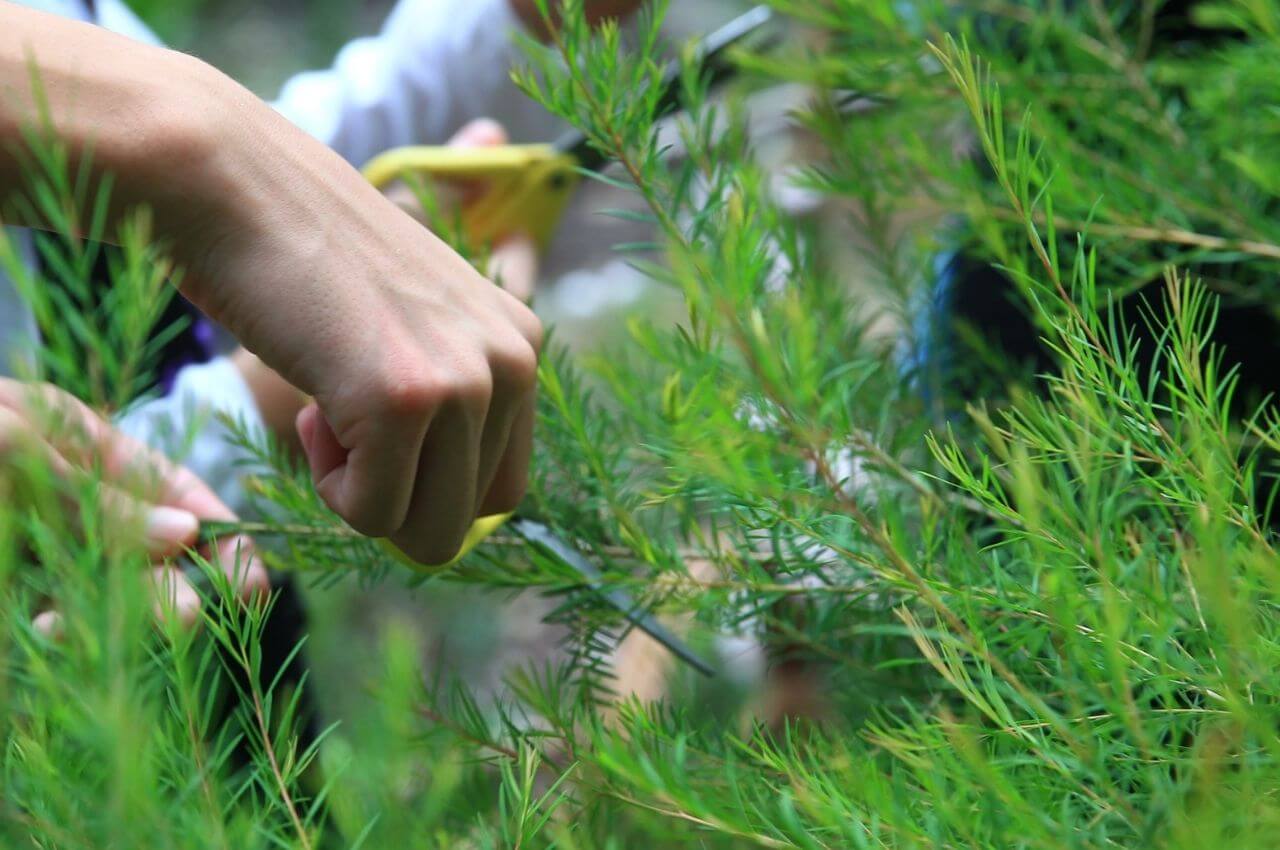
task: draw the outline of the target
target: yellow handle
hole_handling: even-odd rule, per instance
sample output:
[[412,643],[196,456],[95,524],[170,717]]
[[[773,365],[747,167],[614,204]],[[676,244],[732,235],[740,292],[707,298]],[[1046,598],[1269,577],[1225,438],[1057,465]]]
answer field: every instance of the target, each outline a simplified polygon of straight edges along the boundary
[[375,157],[363,169],[364,175],[375,187],[384,188],[396,180],[411,177],[483,181],[486,185],[485,194],[462,210],[462,221],[467,237],[477,244],[489,244],[512,233],[525,233],[534,238],[541,247],[546,247],[554,233],[565,206],[579,178],[574,159],[548,144],[468,148],[426,146],[395,149]]
[[378,541],[383,549],[401,563],[418,572],[435,572],[443,570],[455,564],[504,524],[513,514],[507,513],[487,516],[476,519],[469,530],[458,553],[454,559],[445,564],[433,566],[428,566],[417,563],[402,552],[384,537]]
[[[462,221],[467,237],[477,244],[489,244],[512,233],[524,233],[535,239],[541,248],[548,245],[579,176],[573,159],[549,145],[509,145],[477,148],[409,147],[392,150],[372,159],[362,170],[366,178],[378,189],[408,177],[483,181],[487,185],[484,194],[462,211]],[[509,519],[510,513],[479,518],[472,524],[454,561],[432,568],[414,562],[386,539],[379,540],[384,550],[417,572],[433,572],[445,569],[462,558]]]

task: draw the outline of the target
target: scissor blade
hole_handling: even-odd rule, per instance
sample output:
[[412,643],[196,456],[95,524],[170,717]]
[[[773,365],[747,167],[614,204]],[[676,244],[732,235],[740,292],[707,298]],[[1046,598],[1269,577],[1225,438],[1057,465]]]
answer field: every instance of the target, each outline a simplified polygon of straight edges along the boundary
[[[771,22],[775,15],[769,7],[761,5],[753,8],[704,37],[694,49],[695,58],[712,86],[722,82],[734,72],[734,66],[728,62],[725,55],[729,48],[739,43]],[[592,147],[585,135],[577,131],[570,131],[555,143],[557,150],[573,156],[581,168],[598,172],[612,161]],[[680,90],[681,61],[673,58],[667,65],[663,75],[659,115],[677,110],[681,105]]]
[[708,677],[716,675],[714,669],[641,607],[632,596],[621,589],[606,590],[603,586],[603,577],[598,568],[579,551],[567,543],[544,524],[519,517],[509,522],[508,527],[528,542],[551,554],[576,571],[594,589],[629,621],[694,669]]

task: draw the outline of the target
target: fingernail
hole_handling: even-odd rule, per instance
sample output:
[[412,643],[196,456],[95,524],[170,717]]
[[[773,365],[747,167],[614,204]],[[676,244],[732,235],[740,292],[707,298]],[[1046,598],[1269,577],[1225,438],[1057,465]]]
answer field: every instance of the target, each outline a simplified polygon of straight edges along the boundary
[[196,516],[188,511],[165,506],[157,506],[150,509],[147,515],[145,533],[151,543],[182,543],[193,541],[199,530],[199,522]]

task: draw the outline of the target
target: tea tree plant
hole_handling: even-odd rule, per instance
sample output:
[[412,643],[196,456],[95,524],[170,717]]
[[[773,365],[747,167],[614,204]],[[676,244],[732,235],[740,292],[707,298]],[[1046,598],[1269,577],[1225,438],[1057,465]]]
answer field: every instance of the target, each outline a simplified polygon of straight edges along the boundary
[[[93,527],[61,529],[56,510],[0,514],[0,584],[10,616],[3,631],[5,839],[18,846],[881,847],[1268,847],[1278,819],[1277,570],[1271,483],[1280,419],[1222,327],[1246,307],[1271,313],[1277,246],[1271,81],[1280,13],[1277,3],[974,3],[776,0],[792,29],[778,49],[741,57],[744,90],[780,79],[807,83],[812,96],[795,121],[823,145],[802,179],[857,223],[866,261],[853,288],[831,243],[777,206],[740,94],[712,100],[692,63],[681,81],[689,111],[675,118],[679,153],[660,140],[661,2],[642,21],[633,44],[610,25],[592,35],[572,1],[550,46],[533,46],[519,84],[619,164],[607,178],[644,200],[655,237],[643,269],[682,296],[687,315],[670,327],[638,316],[606,359],[555,351],[542,363],[540,441],[528,510],[574,540],[601,565],[607,586],[631,590],[713,655],[719,634],[752,634],[776,669],[800,670],[817,697],[802,714],[756,715],[717,682],[674,669],[659,703],[620,695],[611,652],[624,620],[564,565],[501,534],[440,580],[553,593],[573,637],[566,662],[517,673],[496,702],[484,702],[461,681],[423,678],[410,634],[387,628],[377,669],[350,672],[368,707],[300,752],[290,698],[267,684],[228,691],[231,671],[255,672],[254,636],[263,618],[212,580],[201,633],[155,628],[135,586],[137,559]],[[402,572],[328,514],[284,453],[241,428],[240,440],[271,470],[254,485],[273,517],[245,528],[283,543],[275,563],[335,581],[355,569],[369,580],[404,581]],[[937,322],[913,319],[935,299],[940,255],[957,249],[992,276],[1040,340],[1038,373],[981,354],[982,328],[942,366],[913,352],[938,347]],[[61,643],[39,638],[24,618],[38,592],[59,599],[70,626]],[[905,340],[873,332],[868,286],[898,298]],[[47,487],[34,464],[23,486]]]

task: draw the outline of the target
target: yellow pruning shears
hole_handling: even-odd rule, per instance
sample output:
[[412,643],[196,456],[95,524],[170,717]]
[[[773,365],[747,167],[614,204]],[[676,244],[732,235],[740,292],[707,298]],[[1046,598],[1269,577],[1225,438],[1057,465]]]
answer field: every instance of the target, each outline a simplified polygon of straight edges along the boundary
[[385,188],[394,181],[408,177],[428,176],[434,179],[471,180],[485,183],[486,191],[480,198],[464,207],[461,213],[463,231],[475,244],[488,245],[516,232],[527,233],[544,249],[553,235],[566,205],[580,178],[579,159],[551,144],[530,144],[469,148],[425,146],[394,149],[372,159],[363,169],[364,176],[376,187]]
[[[462,227],[468,239],[484,246],[516,232],[528,234],[543,248],[551,241],[571,194],[584,173],[603,169],[609,162],[580,133],[572,133],[554,143],[465,148],[426,146],[398,148],[377,156],[364,166],[363,174],[377,188],[385,188],[397,180],[423,179],[476,181],[485,184],[485,194],[462,210]],[[453,563],[430,569],[411,561],[387,541],[381,541],[388,552],[417,571],[443,569],[456,562],[504,524],[529,543],[569,565],[593,585],[599,581],[599,573],[592,563],[554,534],[544,524],[505,513],[476,519]],[[773,19],[770,9],[760,5],[705,37],[692,54],[710,85],[733,72],[725,55],[728,49],[765,27]],[[603,594],[629,620],[699,670],[708,673],[710,668],[641,610],[627,595],[617,591]],[[674,61],[665,69],[659,109],[666,111],[679,107],[681,64]]]

